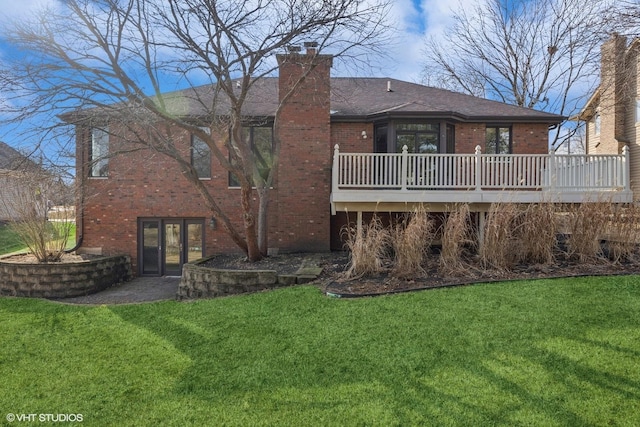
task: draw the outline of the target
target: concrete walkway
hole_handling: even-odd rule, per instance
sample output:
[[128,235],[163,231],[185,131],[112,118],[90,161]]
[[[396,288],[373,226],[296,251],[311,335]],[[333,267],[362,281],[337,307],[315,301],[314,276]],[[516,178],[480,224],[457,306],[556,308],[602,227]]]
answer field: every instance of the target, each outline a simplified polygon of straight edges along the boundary
[[54,300],[62,303],[77,304],[93,304],[97,305],[106,304],[117,304],[140,303],[175,299],[180,279],[179,277],[137,277],[130,281],[115,286],[91,295],[70,298],[56,299]]

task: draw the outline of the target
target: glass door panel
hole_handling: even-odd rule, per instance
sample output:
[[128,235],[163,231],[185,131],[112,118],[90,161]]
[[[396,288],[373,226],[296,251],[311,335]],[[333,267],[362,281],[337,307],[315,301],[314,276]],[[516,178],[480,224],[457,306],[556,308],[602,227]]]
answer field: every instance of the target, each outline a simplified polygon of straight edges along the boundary
[[165,222],[164,227],[164,273],[167,275],[181,275],[182,259],[181,254],[182,250],[181,225],[179,222]]
[[430,154],[434,154],[439,152],[438,145],[439,145],[438,136],[437,134],[426,134],[420,133],[416,135],[418,140],[417,147],[417,152],[422,154],[426,153]]
[[142,274],[159,275],[160,273],[159,238],[159,221],[150,221],[142,221],[142,251],[142,266],[141,268]]
[[415,134],[398,134],[396,138],[396,153],[402,153],[403,147],[406,145],[408,149],[408,153],[415,153]]
[[186,248],[186,258],[185,262],[190,262],[194,261],[203,257],[203,226],[202,221],[198,223],[187,223],[187,233],[186,237],[187,241]]

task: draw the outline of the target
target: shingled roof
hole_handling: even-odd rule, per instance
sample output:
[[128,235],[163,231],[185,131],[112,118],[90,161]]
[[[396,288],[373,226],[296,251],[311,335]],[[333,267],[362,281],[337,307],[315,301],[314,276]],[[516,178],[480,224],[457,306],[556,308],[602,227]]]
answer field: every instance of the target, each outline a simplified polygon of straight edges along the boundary
[[5,143],[0,141],[0,169],[13,169],[17,167],[19,163],[21,163],[26,160],[25,156],[10,146]]
[[[555,124],[562,122],[566,117],[441,89],[389,78],[354,78],[331,78],[331,103],[330,107],[332,121],[366,121],[386,117],[413,117],[447,119],[470,122],[533,122]],[[214,103],[215,89],[211,86],[205,85],[164,94],[164,101],[170,111],[174,114],[186,116],[202,116],[208,114],[207,107],[215,103],[217,115],[226,115],[229,110],[228,100],[222,95]],[[266,77],[255,81],[243,106],[243,114],[250,117],[272,117],[276,111],[278,100],[278,77]],[[73,121],[72,116],[83,116],[92,110],[83,110],[83,112],[69,113],[62,116],[64,120]]]
[[331,103],[332,117],[341,118],[373,118],[381,116],[424,116],[477,122],[498,121],[516,122],[521,121],[531,122],[558,123],[564,120],[563,116],[539,111],[446,90],[389,78],[333,78],[332,83],[332,99]]

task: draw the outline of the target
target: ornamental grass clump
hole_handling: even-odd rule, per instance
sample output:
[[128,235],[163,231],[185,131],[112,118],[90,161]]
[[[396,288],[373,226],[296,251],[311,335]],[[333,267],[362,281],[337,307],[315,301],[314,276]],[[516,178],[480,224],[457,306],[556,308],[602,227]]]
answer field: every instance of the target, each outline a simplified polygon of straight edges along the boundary
[[594,261],[602,257],[602,248],[600,242],[605,235],[611,221],[612,210],[612,204],[608,202],[600,202],[583,203],[570,206],[568,210],[568,227],[569,236],[567,240],[567,248],[569,257],[576,258],[581,262]]
[[607,233],[607,254],[610,260],[616,263],[623,261],[633,261],[637,253],[638,244],[640,241],[640,208],[633,203],[628,205],[618,205],[612,206],[611,215],[611,219]]
[[346,278],[356,278],[380,273],[386,270],[386,262],[389,258],[389,254],[390,234],[389,229],[384,226],[379,216],[374,214],[372,218],[368,223],[363,225],[361,230],[353,226],[347,226],[342,230],[346,235],[346,242],[345,244],[349,251],[349,266],[345,273]]
[[517,219],[517,225],[514,231],[518,242],[518,251],[514,254],[518,262],[544,264],[549,264],[554,262],[555,258],[554,254],[557,247],[557,236],[559,224],[554,203],[543,203],[529,204]]
[[516,232],[517,221],[521,214],[520,208],[515,203],[493,203],[490,208],[485,221],[484,232],[483,238],[479,246],[480,263],[482,268],[487,269],[492,269],[505,271],[510,269],[513,264],[517,261],[516,253],[519,245]]
[[425,271],[423,265],[436,233],[435,220],[421,207],[406,216],[404,220],[393,227],[390,235],[394,256],[394,264],[391,272],[393,276],[401,278],[415,278],[424,275]]
[[445,218],[443,226],[442,239],[442,248],[439,263],[439,269],[442,274],[449,275],[464,275],[470,271],[471,266],[465,259],[465,252],[477,249],[477,241],[474,237],[474,231],[471,222],[470,213],[468,204],[462,204],[455,207]]

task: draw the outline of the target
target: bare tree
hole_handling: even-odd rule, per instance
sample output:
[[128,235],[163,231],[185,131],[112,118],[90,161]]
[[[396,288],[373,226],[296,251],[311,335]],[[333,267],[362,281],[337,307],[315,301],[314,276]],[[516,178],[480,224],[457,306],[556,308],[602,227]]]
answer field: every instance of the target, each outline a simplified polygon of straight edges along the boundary
[[637,0],[619,0],[615,5],[607,16],[610,21],[612,26],[614,26],[617,32],[623,35],[631,37],[640,37],[640,2]]
[[[313,0],[101,0],[68,0],[55,9],[45,10],[32,21],[19,23],[9,30],[6,38],[17,47],[28,53],[4,64],[12,77],[12,92],[28,102],[15,102],[17,119],[74,108],[78,114],[64,116],[66,120],[82,125],[100,124],[106,118],[127,130],[119,135],[129,144],[108,156],[119,156],[129,150],[152,149],[174,159],[188,180],[193,184],[216,219],[252,261],[266,255],[268,194],[276,173],[280,148],[277,134],[274,142],[273,167],[265,174],[248,139],[243,135],[242,127],[246,122],[245,109],[253,86],[276,70],[275,54],[284,52],[287,46],[310,40],[317,42],[317,53],[330,52],[335,60],[367,61],[369,55],[382,52],[386,33],[385,16],[389,7],[385,0],[329,0],[320,2]],[[182,155],[172,138],[176,128],[187,131],[206,143],[219,163],[236,177],[241,187],[243,230],[237,229],[214,195],[203,184],[190,160]],[[299,84],[293,82],[290,93],[286,94],[274,113],[275,130],[282,105]],[[215,141],[222,135],[227,135],[228,158]],[[172,90],[180,86],[194,88],[176,99]],[[182,109],[186,102],[199,113],[186,115]],[[258,198],[257,219],[252,196],[255,188]],[[313,70],[307,69],[300,80]]]
[[[600,44],[608,35],[607,7],[612,3],[608,0],[595,0],[588,2],[576,0],[489,0],[469,9],[460,7],[453,15],[453,23],[440,40],[433,38],[428,41],[426,49],[427,63],[424,74],[431,84],[516,105],[567,116],[578,111],[597,83],[597,72]],[[552,145],[557,148],[569,135],[558,128]]]

